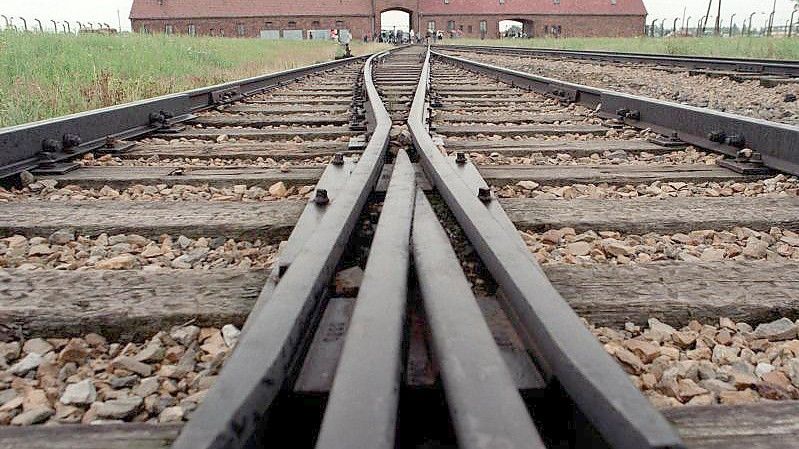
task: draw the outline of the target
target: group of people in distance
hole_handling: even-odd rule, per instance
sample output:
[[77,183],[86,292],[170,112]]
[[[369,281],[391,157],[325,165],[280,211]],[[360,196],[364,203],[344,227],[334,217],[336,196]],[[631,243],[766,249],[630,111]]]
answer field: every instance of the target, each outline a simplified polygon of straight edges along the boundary
[[[379,36],[377,36],[377,41],[394,44],[396,45],[420,43],[426,40],[428,43],[433,41],[444,40],[444,32],[440,30],[436,31],[428,30],[425,37],[411,29],[408,33],[402,30],[383,30]],[[363,35],[363,42],[368,42],[370,38],[368,35]]]
[[412,29],[408,32],[401,30],[383,30],[378,38],[379,42],[391,43],[396,45],[412,43],[416,43],[418,42],[416,33]]

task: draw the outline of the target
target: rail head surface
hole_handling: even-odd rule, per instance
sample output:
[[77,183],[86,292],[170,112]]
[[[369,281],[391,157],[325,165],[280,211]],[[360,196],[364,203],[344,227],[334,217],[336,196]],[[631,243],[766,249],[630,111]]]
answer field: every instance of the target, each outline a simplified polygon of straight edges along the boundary
[[408,126],[425,172],[442,196],[490,272],[505,293],[507,311],[516,321],[521,334],[527,336],[528,349],[536,355],[536,360],[547,375],[557,381],[611,447],[618,449],[671,449],[684,447],[677,433],[632,384],[625,373],[609,356],[517,241],[519,235],[509,234],[455,170],[445,156],[440,153],[425,125],[426,96],[429,83],[430,52],[428,54],[412,105]]
[[438,364],[450,414],[459,447],[465,449],[511,448],[542,449],[546,447],[533,422],[487,324],[447,234],[421,188],[417,193],[413,227],[412,249],[418,282],[428,323],[432,347]]
[[717,69],[768,75],[780,75],[799,76],[799,61],[789,60],[720,57],[689,55],[673,55],[650,53],[620,52],[593,50],[576,50],[496,46],[444,45],[435,45],[442,49],[447,48],[462,51],[469,51],[495,54],[499,53],[520,56],[549,56],[616,62],[643,63],[649,63],[695,69]]
[[391,119],[379,96],[372,79],[372,62],[383,54],[370,56],[364,67],[364,79],[368,97],[377,125],[359,161],[336,200],[323,207],[329,208],[313,234],[274,288],[271,299],[256,312],[214,385],[201,405],[184,428],[173,447],[183,449],[225,449],[246,447],[257,439],[257,430],[260,422],[292,374],[293,369],[309,337],[307,330],[322,301],[321,297],[333,274],[359,216],[382,170],[384,157],[388,147]]
[[397,155],[361,284],[352,317],[346,332],[346,338],[325,410],[322,424],[315,449],[367,448],[374,449],[389,449],[394,447],[401,380],[403,336],[410,264],[410,238],[416,188],[414,168],[405,151],[401,149]]
[[761,153],[764,166],[795,175],[799,175],[799,127],[770,121],[655,99],[572,83],[440,53],[432,52],[433,57],[454,65],[508,82],[518,87],[525,88],[566,101],[579,103],[592,108],[598,108],[601,117],[619,119],[628,125],[641,129],[649,129],[667,136],[674,134],[682,141],[730,156],[736,156],[741,148],[745,147]]
[[254,93],[270,87],[291,81],[313,73],[332,69],[366,58],[362,56],[326,62],[221,84],[153,98],[0,129],[0,180],[34,168],[43,163],[61,162],[82,154],[102,148],[118,140],[140,136],[169,126],[191,116],[192,113]]

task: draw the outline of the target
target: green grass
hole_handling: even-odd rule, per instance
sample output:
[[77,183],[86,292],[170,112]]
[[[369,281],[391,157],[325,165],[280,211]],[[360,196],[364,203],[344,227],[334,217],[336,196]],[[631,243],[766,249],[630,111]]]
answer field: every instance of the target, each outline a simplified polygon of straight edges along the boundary
[[510,46],[582,50],[600,50],[643,53],[655,53],[675,55],[691,55],[732,57],[783,59],[799,60],[799,39],[779,37],[770,38],[762,37],[742,37],[728,38],[714,37],[692,38],[688,37],[656,38],[571,38],[555,39],[549,38],[486,40],[468,39],[444,40],[447,44]]
[[[77,36],[8,32],[0,32],[0,127],[4,127],[127,102],[330,60],[340,52],[338,44],[325,41],[275,41],[154,35],[120,35],[116,36],[86,35]],[[358,43],[352,47],[356,54],[370,53],[383,47]]]

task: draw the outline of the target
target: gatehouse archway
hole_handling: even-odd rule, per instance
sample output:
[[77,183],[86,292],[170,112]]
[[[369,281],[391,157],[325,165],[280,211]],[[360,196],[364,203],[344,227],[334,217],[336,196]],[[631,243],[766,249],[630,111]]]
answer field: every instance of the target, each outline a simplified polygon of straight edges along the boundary
[[414,25],[414,12],[404,8],[392,8],[381,11],[378,17],[376,30],[385,42],[389,39],[390,35],[392,40],[394,36],[404,36],[406,41],[411,30],[418,32]]
[[394,30],[401,30],[408,33],[412,28],[412,12],[400,9],[394,9],[381,12],[380,16],[381,30],[385,31]]
[[499,36],[501,38],[530,38],[534,37],[534,24],[532,20],[515,18],[500,20],[498,24]]
[[[399,31],[400,28],[404,32],[409,32],[411,29],[418,33],[420,29],[419,22],[420,0],[372,0],[373,24],[372,28],[375,35],[379,35],[380,31],[384,29],[391,30],[396,26]],[[385,17],[387,25],[383,25],[383,19]]]

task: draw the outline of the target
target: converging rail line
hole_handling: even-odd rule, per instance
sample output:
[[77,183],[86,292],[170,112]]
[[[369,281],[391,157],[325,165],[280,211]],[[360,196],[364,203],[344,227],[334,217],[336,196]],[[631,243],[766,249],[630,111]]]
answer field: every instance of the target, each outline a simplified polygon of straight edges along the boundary
[[651,65],[663,67],[674,67],[688,69],[704,70],[706,74],[723,75],[739,75],[743,78],[748,75],[760,78],[766,77],[775,82],[794,79],[799,75],[799,62],[786,60],[738,58],[638,53],[629,53],[605,51],[594,51],[496,46],[441,45],[436,47],[442,49],[446,48],[464,51],[498,54],[505,54],[595,61]]
[[[9,363],[0,386],[12,391],[0,407],[13,425],[82,423],[86,425],[0,428],[0,439],[24,447],[343,448],[624,448],[789,447],[796,433],[765,418],[778,413],[799,416],[799,389],[771,377],[746,379],[718,365],[741,366],[744,343],[754,361],[770,342],[797,338],[796,327],[772,332],[728,324],[707,330],[724,312],[741,321],[766,322],[799,310],[794,304],[746,300],[769,288],[738,274],[768,272],[786,297],[799,297],[793,274],[798,274],[799,182],[775,171],[799,175],[797,127],[547,79],[411,45],[365,58],[356,58],[0,131],[2,175],[22,184],[0,192],[3,273],[0,301],[0,338],[25,347],[1,346]],[[729,406],[753,394],[787,403]],[[47,370],[63,371],[67,360],[75,364],[73,374],[47,377]],[[738,429],[721,429],[725,412],[737,418]],[[744,298],[729,311],[729,296]]]

